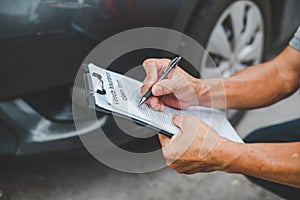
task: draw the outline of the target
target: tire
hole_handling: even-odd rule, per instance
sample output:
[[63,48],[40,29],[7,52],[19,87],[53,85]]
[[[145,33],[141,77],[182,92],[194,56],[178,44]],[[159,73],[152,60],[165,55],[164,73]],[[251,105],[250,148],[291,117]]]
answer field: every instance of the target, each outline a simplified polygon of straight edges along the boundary
[[[230,0],[215,1],[213,0],[200,1],[195,8],[186,30],[187,34],[196,40],[206,49],[209,54],[202,56],[202,64],[200,68],[201,76],[206,78],[215,77],[228,77],[240,70],[248,66],[260,63],[263,60],[268,42],[267,39],[270,38],[271,22],[269,1],[263,0],[248,0],[244,1]],[[242,117],[245,111],[229,110],[227,112],[228,119],[237,124]],[[226,38],[227,43],[224,43],[225,39]]]

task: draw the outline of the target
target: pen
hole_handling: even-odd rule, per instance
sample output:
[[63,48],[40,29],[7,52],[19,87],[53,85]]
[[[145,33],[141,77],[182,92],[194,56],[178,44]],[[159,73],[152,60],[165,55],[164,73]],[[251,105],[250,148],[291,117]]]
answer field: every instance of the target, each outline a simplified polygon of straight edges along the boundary
[[[157,82],[158,82],[166,78],[166,77],[171,71],[180,61],[183,58],[179,56],[177,57],[176,57],[172,60],[171,60],[163,74],[159,79]],[[138,106],[140,106],[152,96],[152,86],[150,87],[148,91],[144,94],[139,103]]]

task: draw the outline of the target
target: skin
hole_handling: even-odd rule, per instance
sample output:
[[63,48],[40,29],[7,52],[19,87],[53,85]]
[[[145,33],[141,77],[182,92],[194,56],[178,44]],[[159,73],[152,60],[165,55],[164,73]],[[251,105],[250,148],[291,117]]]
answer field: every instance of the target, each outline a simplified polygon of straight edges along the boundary
[[[283,52],[271,61],[257,65],[249,67],[228,78],[219,79],[215,78],[209,79],[196,79],[188,74],[177,65],[165,80],[156,83],[169,61],[168,59],[147,59],[143,64],[147,75],[141,90],[143,94],[153,85],[152,92],[154,96],[147,101],[148,105],[155,110],[163,111],[166,105],[179,109],[183,109],[194,105],[232,109],[249,109],[267,106],[286,98],[297,90],[299,86],[300,68],[300,52],[299,52],[288,46]],[[201,172],[220,171],[231,173],[238,173],[253,176],[294,187],[300,188],[300,142],[282,143],[266,143],[244,144],[236,143],[220,136],[216,131],[198,119],[190,116],[177,115],[173,117],[173,123],[180,128],[180,132],[171,138],[159,134],[159,138],[162,146],[163,154],[166,159],[168,166],[174,169],[179,173],[190,174]]]

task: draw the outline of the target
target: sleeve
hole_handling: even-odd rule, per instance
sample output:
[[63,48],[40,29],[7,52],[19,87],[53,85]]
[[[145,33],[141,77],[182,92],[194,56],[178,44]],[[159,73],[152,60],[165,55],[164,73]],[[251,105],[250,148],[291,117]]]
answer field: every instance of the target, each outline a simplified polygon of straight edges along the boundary
[[300,51],[300,26],[299,26],[297,31],[294,35],[294,37],[290,40],[289,45],[293,48],[298,51]]

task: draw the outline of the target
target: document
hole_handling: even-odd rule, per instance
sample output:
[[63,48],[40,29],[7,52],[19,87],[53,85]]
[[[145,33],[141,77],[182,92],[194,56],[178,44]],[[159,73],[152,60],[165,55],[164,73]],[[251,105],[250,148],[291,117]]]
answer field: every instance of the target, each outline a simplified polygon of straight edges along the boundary
[[87,65],[85,77],[86,87],[89,98],[93,98],[93,101],[88,102],[96,104],[89,107],[95,108],[100,111],[105,111],[123,117],[135,120],[135,121],[148,126],[165,134],[171,136],[179,132],[179,128],[174,125],[172,121],[172,116],[175,114],[191,115],[199,118],[199,119],[215,129],[220,135],[236,142],[243,142],[222,112],[216,109],[203,107],[190,107],[184,110],[179,110],[166,106],[164,112],[155,111],[146,104],[139,106],[137,105],[142,97],[140,90],[142,83],[139,81],[134,79],[105,69],[91,63]]

